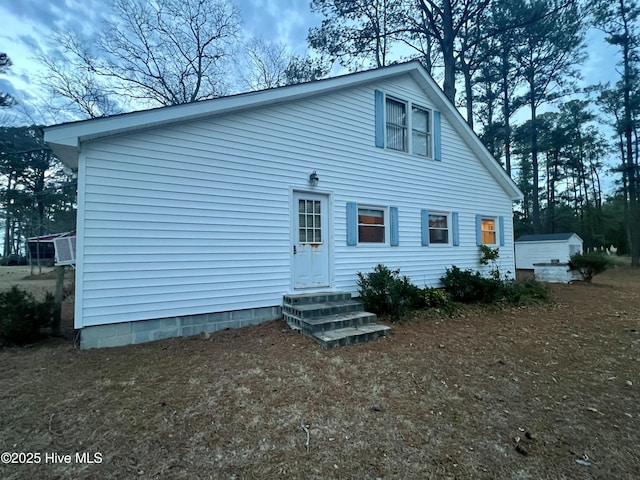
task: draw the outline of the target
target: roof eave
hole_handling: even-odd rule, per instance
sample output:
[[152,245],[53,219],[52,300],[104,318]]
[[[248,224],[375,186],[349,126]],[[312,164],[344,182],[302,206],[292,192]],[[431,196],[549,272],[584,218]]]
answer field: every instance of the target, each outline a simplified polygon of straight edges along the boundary
[[316,81],[202,101],[147,110],[106,117],[66,123],[45,128],[45,140],[64,163],[70,167],[77,168],[79,151],[82,143],[97,139],[180,122],[191,121],[212,115],[221,115],[242,110],[321,94],[341,87],[352,86],[399,75],[405,72],[421,68],[418,62],[411,62],[403,64]]

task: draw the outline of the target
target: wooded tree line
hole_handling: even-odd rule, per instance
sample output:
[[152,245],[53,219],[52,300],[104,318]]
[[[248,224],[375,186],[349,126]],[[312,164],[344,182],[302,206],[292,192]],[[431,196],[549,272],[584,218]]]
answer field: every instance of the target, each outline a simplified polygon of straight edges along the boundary
[[[87,38],[76,32],[59,31],[52,50],[39,58],[47,73],[40,80],[52,95],[54,108],[75,118],[97,117],[136,109],[196,101],[242,90],[268,88],[325,77],[336,62],[351,72],[417,58],[442,85],[446,96],[456,104],[487,147],[519,185],[525,197],[517,212],[516,233],[578,231],[589,248],[612,245],[631,253],[634,265],[638,265],[640,248],[639,177],[638,171],[640,110],[638,56],[640,6],[638,0],[523,0],[515,3],[498,0],[312,0],[311,9],[324,17],[321,24],[308,32],[310,55],[297,56],[282,42],[259,38],[240,43],[241,21],[237,10],[229,0],[115,0],[115,14]],[[618,52],[617,83],[578,90],[579,70],[586,57],[585,35],[588,28],[599,28]],[[605,197],[602,182],[613,157],[619,182],[615,194]],[[241,83],[231,84],[228,73],[233,62],[241,66],[234,70]],[[0,63],[0,72],[11,63]]]
[[[636,0],[526,0],[515,2],[496,0],[314,0],[311,7],[325,17],[322,24],[309,32],[309,44],[352,70],[389,64],[403,59],[417,58],[435,78],[441,77],[445,95],[456,104],[490,151],[519,185],[525,197],[517,212],[516,234],[578,231],[589,249],[614,245],[622,251],[630,252],[634,266],[639,266],[640,241],[639,182],[638,176],[640,95],[639,81],[640,3]],[[620,79],[613,85],[596,85],[580,90],[577,82],[587,54],[585,35],[590,27],[603,31],[607,42],[618,49],[617,73]],[[620,180],[614,195],[603,199],[603,179],[612,157]],[[605,122],[610,129],[599,128]]]
[[[25,244],[26,238],[73,230],[75,228],[76,210],[76,183],[74,177],[64,172],[62,165],[44,142],[42,128],[35,126],[25,127],[0,127],[0,211],[2,215],[3,230],[2,257],[7,260],[10,255],[20,256],[26,252]],[[0,108],[4,109],[14,107],[17,103],[9,93],[0,92]],[[0,52],[0,73],[4,73],[12,64],[8,55]]]
[[44,143],[42,130],[37,127],[1,127],[0,132],[0,182],[2,186],[0,192],[0,207],[3,214],[4,231],[2,256],[21,255],[25,250],[24,241],[30,237],[40,236],[48,233],[69,231],[75,228],[76,189],[74,178],[64,172],[60,163]]

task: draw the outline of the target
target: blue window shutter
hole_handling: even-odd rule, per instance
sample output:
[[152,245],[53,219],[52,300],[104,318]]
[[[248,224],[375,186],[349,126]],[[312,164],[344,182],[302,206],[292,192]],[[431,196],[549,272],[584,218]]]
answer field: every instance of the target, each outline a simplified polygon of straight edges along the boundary
[[457,212],[452,212],[451,217],[451,221],[452,225],[451,227],[453,240],[453,246],[459,246],[460,244],[459,233],[459,213]]
[[424,209],[421,212],[421,234],[422,246],[429,246],[429,211]]
[[399,229],[398,208],[396,207],[390,207],[389,211],[390,215],[390,246],[399,246]]
[[505,231],[504,218],[505,217],[501,216],[498,218],[499,222],[499,238],[500,246],[504,246],[505,244]]
[[384,147],[385,119],[384,114],[384,96],[383,91],[375,90],[375,147],[385,148]]
[[480,215],[476,215],[476,243],[478,246],[482,245],[482,216]]
[[438,111],[434,111],[433,114],[434,120],[433,125],[434,133],[433,131],[434,145],[434,159],[438,161],[442,161],[441,128],[441,113]]
[[358,235],[358,231],[357,204],[354,202],[347,202],[346,207],[347,236],[347,246],[353,246],[357,245]]

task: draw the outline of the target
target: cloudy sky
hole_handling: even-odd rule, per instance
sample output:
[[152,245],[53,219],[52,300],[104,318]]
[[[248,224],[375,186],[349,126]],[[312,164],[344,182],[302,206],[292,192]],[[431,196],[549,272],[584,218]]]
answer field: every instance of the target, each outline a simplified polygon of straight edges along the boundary
[[[38,92],[35,81],[38,71],[38,65],[34,58],[40,53],[47,50],[53,33],[60,30],[90,31],[92,25],[99,25],[109,0],[1,0],[0,5],[0,18],[2,18],[2,29],[0,33],[0,52],[7,53],[14,63],[7,74],[0,78],[0,91],[9,92],[24,102],[32,100]],[[309,28],[320,24],[320,17],[310,11],[308,0],[232,0],[239,9],[246,36],[260,36],[266,40],[276,40],[284,42],[296,53],[303,54],[306,50],[306,38]]]
[[[1,0],[0,5],[0,16],[3,26],[0,36],[0,51],[8,54],[13,62],[9,74],[0,78],[0,91],[10,92],[25,103],[36,103],[34,97],[40,95],[35,80],[39,67],[34,58],[39,52],[46,51],[53,32],[67,29],[87,32],[101,21],[101,16],[106,10],[107,0]],[[310,11],[309,0],[234,0],[240,11],[245,34],[260,36],[266,40],[276,40],[284,42],[298,54],[306,52],[306,38],[309,28],[320,24],[321,18]],[[585,85],[614,79],[618,76],[615,72],[616,52],[604,42],[603,35],[596,31],[591,31],[588,36],[589,59],[582,70]]]

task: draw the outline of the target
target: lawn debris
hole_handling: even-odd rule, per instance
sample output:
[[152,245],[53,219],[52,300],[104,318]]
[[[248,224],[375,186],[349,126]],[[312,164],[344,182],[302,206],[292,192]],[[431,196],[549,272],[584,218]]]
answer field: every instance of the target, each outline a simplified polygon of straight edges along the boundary
[[517,445],[516,443],[515,449],[516,451],[524,456],[528,456],[529,454],[528,450],[521,444],[519,442]]
[[309,426],[311,425],[306,425],[303,423],[301,423],[301,427],[304,431],[306,434],[306,441],[305,445],[306,447],[307,453],[309,453],[310,445],[310,437]]
[[576,459],[576,463],[583,466],[590,466],[591,464],[589,457],[587,454],[583,454],[582,458],[578,459]]

